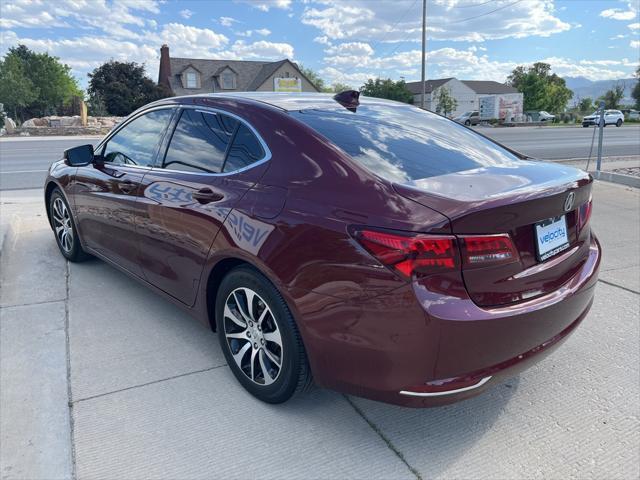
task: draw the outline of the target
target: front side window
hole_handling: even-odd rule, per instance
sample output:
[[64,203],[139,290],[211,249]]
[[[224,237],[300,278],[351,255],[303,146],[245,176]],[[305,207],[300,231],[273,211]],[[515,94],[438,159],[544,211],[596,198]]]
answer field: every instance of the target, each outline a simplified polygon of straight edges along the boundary
[[221,173],[226,155],[227,149],[237,125],[238,121],[226,115],[186,109],[182,114],[173,134],[164,162],[164,167],[169,169],[193,172],[212,173]]
[[173,109],[162,109],[143,114],[130,122],[109,139],[102,153],[104,162],[120,165],[129,165],[151,167],[153,163],[160,142],[173,113]]
[[197,84],[196,73],[192,72],[188,72],[186,75],[186,88],[197,88]]

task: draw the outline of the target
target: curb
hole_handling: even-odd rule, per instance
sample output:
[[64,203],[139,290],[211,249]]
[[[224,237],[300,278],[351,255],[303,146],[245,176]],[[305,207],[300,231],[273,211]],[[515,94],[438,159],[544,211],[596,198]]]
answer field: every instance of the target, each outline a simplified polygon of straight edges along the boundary
[[604,171],[593,171],[589,173],[591,173],[595,179],[624,185],[636,188],[640,188],[640,177]]

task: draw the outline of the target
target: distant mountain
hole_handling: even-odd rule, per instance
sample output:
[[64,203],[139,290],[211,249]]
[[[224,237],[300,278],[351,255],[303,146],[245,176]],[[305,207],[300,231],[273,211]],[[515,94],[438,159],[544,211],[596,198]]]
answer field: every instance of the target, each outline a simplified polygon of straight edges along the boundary
[[619,83],[625,85],[625,93],[621,104],[633,104],[634,102],[631,97],[631,92],[635,84],[638,80],[634,78],[630,78],[615,80],[607,80],[593,81],[583,77],[564,77],[567,87],[572,90],[574,94],[568,105],[574,106],[581,98],[591,97],[594,101],[605,93]]

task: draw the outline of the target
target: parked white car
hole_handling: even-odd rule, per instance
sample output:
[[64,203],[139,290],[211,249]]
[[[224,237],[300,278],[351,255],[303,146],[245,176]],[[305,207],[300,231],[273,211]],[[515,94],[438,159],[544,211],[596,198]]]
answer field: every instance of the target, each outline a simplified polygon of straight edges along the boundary
[[[624,121],[624,117],[623,113],[619,110],[606,110],[604,113],[604,126],[609,125],[616,125],[616,127],[621,127]],[[582,126],[586,127],[594,125],[598,125],[600,115],[597,111],[592,114],[584,117],[583,119]]]
[[538,115],[538,121],[545,122],[551,122],[555,119],[555,115],[549,113],[545,111],[540,111]]

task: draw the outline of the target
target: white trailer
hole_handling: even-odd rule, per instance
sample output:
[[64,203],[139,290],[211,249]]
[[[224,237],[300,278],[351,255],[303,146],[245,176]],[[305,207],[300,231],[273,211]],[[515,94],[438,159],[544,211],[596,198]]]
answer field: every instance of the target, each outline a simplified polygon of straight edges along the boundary
[[478,98],[480,116],[481,120],[487,120],[494,119],[510,123],[516,121],[521,121],[523,117],[523,93],[509,93],[507,94],[483,95]]

